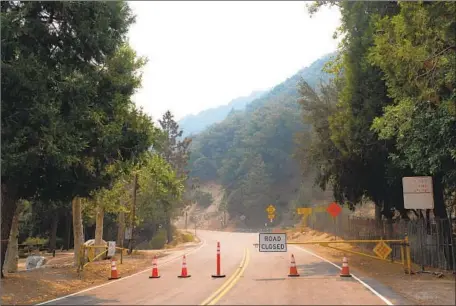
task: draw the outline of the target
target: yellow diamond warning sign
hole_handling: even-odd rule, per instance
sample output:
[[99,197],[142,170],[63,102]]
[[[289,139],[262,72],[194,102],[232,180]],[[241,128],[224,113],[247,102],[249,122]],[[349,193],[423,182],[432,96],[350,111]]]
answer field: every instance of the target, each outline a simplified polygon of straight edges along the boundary
[[376,255],[383,259],[385,259],[389,256],[392,251],[392,250],[385,242],[381,241],[374,247],[374,249],[373,250]]
[[269,215],[270,215],[274,214],[275,210],[276,210],[274,206],[273,205],[269,205],[266,210]]

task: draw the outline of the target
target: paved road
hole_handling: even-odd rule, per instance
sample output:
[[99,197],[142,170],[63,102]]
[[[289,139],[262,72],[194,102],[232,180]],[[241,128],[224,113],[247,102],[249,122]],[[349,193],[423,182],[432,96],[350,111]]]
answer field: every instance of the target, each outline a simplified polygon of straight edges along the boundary
[[[202,244],[194,249],[178,252],[162,259],[158,263],[161,279],[149,279],[150,270],[129,277],[125,277],[93,289],[47,303],[47,305],[84,305],[89,304],[118,305],[122,304],[159,305],[284,305],[388,305],[409,304],[388,289],[376,283],[375,293],[354,278],[339,278],[339,269],[327,262],[295,246],[289,246],[288,253],[259,253],[252,244],[258,242],[258,234],[199,231]],[[217,241],[221,242],[222,266],[222,273],[226,274],[226,278],[215,279],[210,276],[215,273],[215,258]],[[300,278],[288,278],[291,252],[295,256]],[[182,256],[187,252],[187,266],[192,278],[182,279],[177,278],[181,270]]]

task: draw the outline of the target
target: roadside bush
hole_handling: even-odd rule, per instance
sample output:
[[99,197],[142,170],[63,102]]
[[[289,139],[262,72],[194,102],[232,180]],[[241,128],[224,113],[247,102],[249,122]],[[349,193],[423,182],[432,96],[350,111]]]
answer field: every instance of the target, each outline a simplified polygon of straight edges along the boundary
[[153,249],[161,249],[165,246],[167,238],[166,230],[160,229],[153,237],[150,241],[149,244],[150,248]]
[[36,237],[28,237],[24,242],[23,244],[30,245],[44,245],[48,244],[48,239],[44,238]]
[[182,237],[184,243],[189,242],[193,242],[194,240],[194,238],[192,234],[188,233],[184,233],[183,232]]
[[195,200],[196,200],[199,206],[205,208],[209,207],[214,201],[214,200],[211,193],[203,192],[201,191],[197,191],[195,195],[194,201]]

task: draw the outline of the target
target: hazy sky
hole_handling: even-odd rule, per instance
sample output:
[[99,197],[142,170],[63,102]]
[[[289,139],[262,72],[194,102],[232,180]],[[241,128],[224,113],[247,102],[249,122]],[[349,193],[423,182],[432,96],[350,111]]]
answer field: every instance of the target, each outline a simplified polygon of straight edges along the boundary
[[156,120],[168,109],[172,111],[177,120],[190,113],[195,114],[205,109],[225,104],[237,97],[247,95],[253,91],[273,87],[323,55],[336,50],[337,42],[332,39],[333,32],[340,23],[340,14],[336,8],[324,9],[312,18],[307,15],[306,2],[212,1],[186,2],[170,1],[134,1],[129,4],[138,18],[129,33],[131,46],[142,56],[147,56],[149,61],[143,72],[143,85],[133,99],[139,105]]

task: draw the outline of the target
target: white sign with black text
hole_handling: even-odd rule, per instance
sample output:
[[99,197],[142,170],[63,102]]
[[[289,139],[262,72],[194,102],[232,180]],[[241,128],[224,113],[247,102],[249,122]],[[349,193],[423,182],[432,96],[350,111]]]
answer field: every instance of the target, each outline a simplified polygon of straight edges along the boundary
[[262,252],[287,252],[287,241],[286,243],[287,238],[286,233],[259,233],[259,251]]
[[125,230],[125,231],[124,235],[126,240],[128,240],[132,239],[132,229],[131,227],[127,227]]
[[402,181],[403,183],[403,187],[404,209],[433,209],[434,207],[433,185],[431,176],[423,176],[421,177],[403,177]]
[[115,255],[116,247],[116,242],[114,241],[108,241],[108,247],[107,256],[110,257],[114,256]]

